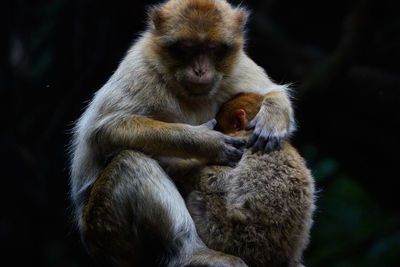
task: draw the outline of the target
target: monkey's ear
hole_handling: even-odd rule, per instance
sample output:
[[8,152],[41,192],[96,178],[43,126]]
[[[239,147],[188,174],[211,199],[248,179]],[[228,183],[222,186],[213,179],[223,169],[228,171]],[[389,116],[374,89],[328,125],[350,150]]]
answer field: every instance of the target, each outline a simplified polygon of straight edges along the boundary
[[246,113],[243,109],[239,109],[235,111],[233,115],[234,123],[234,128],[236,131],[243,130],[245,129],[246,125]]
[[243,31],[245,27],[247,21],[250,14],[250,13],[247,9],[242,7],[238,7],[237,9],[236,7],[236,24],[238,28],[239,31]]
[[148,13],[150,27],[155,30],[159,30],[161,27],[164,20],[163,16],[162,15],[162,6],[158,5],[156,5],[149,8]]

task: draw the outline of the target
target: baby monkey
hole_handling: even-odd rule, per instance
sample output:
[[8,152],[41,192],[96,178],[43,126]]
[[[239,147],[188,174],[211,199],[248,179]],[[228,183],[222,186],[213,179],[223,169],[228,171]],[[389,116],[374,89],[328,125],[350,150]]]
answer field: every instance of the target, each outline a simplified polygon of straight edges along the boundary
[[[289,143],[285,141],[281,150],[265,154],[259,152],[253,153],[247,150],[235,168],[215,165],[205,166],[197,161],[183,160],[169,170],[170,176],[178,179],[184,184],[189,182],[194,190],[186,198],[186,203],[196,226],[199,235],[209,248],[240,257],[250,266],[301,266],[302,253],[309,241],[309,234],[312,223],[312,214],[314,210],[314,183],[313,178],[303,159]],[[217,115],[217,128],[225,134],[247,140],[251,135],[251,131],[243,131],[257,113],[264,99],[268,101],[273,92],[264,96],[253,94],[240,94],[230,101],[224,104]]]

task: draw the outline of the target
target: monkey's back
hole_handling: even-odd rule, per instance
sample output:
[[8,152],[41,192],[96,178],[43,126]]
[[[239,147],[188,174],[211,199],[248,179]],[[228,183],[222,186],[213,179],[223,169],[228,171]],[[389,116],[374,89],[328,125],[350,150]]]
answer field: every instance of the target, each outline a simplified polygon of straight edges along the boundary
[[210,248],[239,256],[250,266],[280,266],[286,264],[300,264],[302,252],[308,244],[310,228],[312,224],[312,213],[314,209],[314,183],[310,172],[307,168],[303,159],[289,143],[285,143],[282,150],[266,154],[246,152],[236,168],[230,169],[220,173],[213,170],[215,167],[207,167],[202,170],[199,190],[191,194],[188,202],[188,206],[196,225],[199,235]]

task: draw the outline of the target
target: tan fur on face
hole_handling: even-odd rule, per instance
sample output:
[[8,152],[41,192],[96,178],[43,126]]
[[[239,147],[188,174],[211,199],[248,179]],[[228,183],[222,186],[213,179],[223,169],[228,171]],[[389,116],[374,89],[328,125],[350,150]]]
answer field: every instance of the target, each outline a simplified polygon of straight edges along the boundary
[[217,71],[227,74],[232,72],[234,63],[239,60],[240,51],[244,44],[243,28],[247,18],[247,11],[243,9],[233,9],[226,1],[210,0],[174,0],[168,2],[162,6],[155,7],[150,11],[150,15],[152,24],[152,41],[149,48],[149,53],[160,58],[166,67],[166,71],[174,75],[179,68],[181,63],[174,58],[166,47],[175,42],[185,40],[196,42],[211,43],[209,42],[225,43],[231,47],[230,52],[222,58],[219,58],[216,62],[216,66]]
[[167,34],[172,38],[177,38],[183,36],[190,38],[197,38],[201,36],[208,38],[209,41],[221,40],[221,39],[234,41],[242,34],[242,30],[247,18],[247,12],[243,9],[233,9],[226,1],[210,0],[173,0],[168,2],[161,7],[156,8],[156,12],[151,13],[152,19],[155,29],[155,33],[163,35]]

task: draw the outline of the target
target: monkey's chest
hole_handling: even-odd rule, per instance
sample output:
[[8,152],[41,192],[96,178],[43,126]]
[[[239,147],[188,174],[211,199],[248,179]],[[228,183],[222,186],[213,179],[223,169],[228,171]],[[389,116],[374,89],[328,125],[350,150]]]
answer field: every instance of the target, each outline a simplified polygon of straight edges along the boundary
[[217,103],[210,103],[206,104],[202,104],[204,105],[202,106],[199,104],[198,106],[194,106],[190,109],[185,109],[181,111],[181,117],[180,115],[181,122],[186,123],[192,125],[199,125],[204,123],[214,118],[215,118],[218,108],[219,107],[215,104]]
[[183,123],[193,125],[198,125],[206,122],[214,118],[216,114],[216,108],[210,108],[212,107],[204,109],[188,110],[169,111],[167,110],[158,112],[152,115],[153,119],[160,121],[171,123]]

